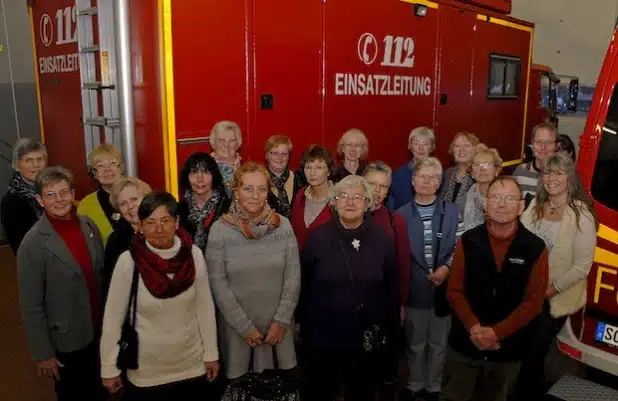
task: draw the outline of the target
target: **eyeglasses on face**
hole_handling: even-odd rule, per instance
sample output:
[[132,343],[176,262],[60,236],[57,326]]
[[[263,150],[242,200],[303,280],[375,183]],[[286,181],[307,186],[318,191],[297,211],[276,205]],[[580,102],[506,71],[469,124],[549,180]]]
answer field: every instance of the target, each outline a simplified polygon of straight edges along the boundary
[[566,172],[558,170],[544,170],[542,173],[543,176],[547,178],[562,178],[566,176],[567,174]]
[[339,193],[335,198],[337,201],[346,202],[350,201],[355,204],[357,204],[361,202],[365,202],[367,199],[367,197],[358,194],[350,195],[346,193]]
[[71,197],[71,190],[69,189],[63,189],[59,191],[49,191],[42,193],[42,197],[47,200],[63,200],[67,199]]
[[507,204],[512,204],[516,203],[521,200],[521,197],[520,197],[513,195],[507,195],[493,194],[488,197],[488,200],[493,203],[498,204],[499,204],[503,201]]

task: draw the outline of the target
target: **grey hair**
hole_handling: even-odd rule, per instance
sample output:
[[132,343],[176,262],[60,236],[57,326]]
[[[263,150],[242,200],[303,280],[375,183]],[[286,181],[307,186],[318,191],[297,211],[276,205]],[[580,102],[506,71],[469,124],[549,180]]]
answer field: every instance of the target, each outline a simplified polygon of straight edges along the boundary
[[368,164],[363,172],[363,176],[366,177],[370,173],[374,172],[386,174],[388,177],[389,181],[392,181],[392,171],[391,167],[382,161],[375,161]]
[[211,132],[209,138],[209,142],[210,146],[214,149],[214,145],[218,137],[219,133],[227,131],[232,131],[235,135],[237,143],[237,150],[242,146],[243,137],[242,139],[242,132],[239,126],[236,122],[227,120],[223,120],[218,122],[212,127]]
[[17,164],[23,157],[29,153],[34,152],[39,152],[43,153],[46,160],[47,160],[47,149],[45,145],[39,141],[28,138],[22,138],[17,141],[13,147],[12,156],[12,168],[17,171]]
[[440,178],[442,178],[443,172],[443,168],[440,162],[437,158],[433,157],[428,157],[428,158],[418,161],[414,164],[414,176],[420,169],[425,168],[433,168],[437,170],[440,176]]
[[351,188],[355,188],[362,187],[365,192],[365,196],[368,201],[368,210],[371,210],[375,206],[371,189],[364,177],[355,175],[350,175],[345,177],[331,188],[329,197],[331,206],[334,206],[335,198],[342,192],[347,189]]
[[428,139],[430,143],[430,153],[435,150],[435,135],[434,131],[430,128],[425,126],[421,126],[413,129],[410,133],[408,137],[408,148],[411,149],[411,145],[414,138],[419,137],[423,137]]
[[63,181],[66,181],[70,189],[73,189],[73,175],[70,170],[59,166],[52,167],[48,167],[40,170],[37,174],[35,181],[35,185],[36,191],[38,195],[42,195],[43,191],[47,185]]

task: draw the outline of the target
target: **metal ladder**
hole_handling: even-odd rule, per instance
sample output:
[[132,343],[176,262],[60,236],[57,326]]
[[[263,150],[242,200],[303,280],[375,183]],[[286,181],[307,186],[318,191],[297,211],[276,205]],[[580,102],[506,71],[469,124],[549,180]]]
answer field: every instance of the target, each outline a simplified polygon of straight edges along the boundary
[[[120,117],[116,76],[116,46],[114,26],[114,11],[113,0],[98,0],[94,6],[93,0],[76,0],[77,36],[80,69],[82,104],[83,113],[82,122],[84,129],[86,152],[88,154],[101,143],[101,130],[104,130],[104,142],[114,145],[121,149],[120,124]],[[98,25],[98,45],[95,41],[95,25]],[[96,64],[98,58],[99,69]]]

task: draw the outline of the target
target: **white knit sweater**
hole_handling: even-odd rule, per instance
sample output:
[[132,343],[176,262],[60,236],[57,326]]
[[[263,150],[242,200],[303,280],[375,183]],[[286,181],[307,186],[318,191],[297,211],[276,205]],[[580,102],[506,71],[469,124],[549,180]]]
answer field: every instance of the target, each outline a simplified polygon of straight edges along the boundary
[[[128,379],[137,387],[150,387],[198,377],[205,374],[205,361],[214,361],[219,359],[217,345],[215,311],[210,289],[205,261],[202,252],[194,245],[192,250],[196,271],[196,277],[192,286],[184,292],[175,297],[166,299],[155,298],[145,286],[140,276],[138,288],[136,325],[139,341],[139,369],[128,371]],[[102,378],[111,378],[119,376],[121,372],[116,367],[121,329],[127,311],[134,264],[129,251],[121,255],[114,270],[104,315],[101,348]],[[180,239],[176,237],[173,247],[165,250],[155,249],[147,243],[149,249],[165,259],[173,258],[180,250]]]

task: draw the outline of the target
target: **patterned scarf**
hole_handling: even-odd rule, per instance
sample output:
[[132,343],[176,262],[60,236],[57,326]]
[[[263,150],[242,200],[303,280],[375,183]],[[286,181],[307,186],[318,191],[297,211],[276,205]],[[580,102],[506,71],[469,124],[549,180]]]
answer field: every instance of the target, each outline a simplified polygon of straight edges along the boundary
[[226,162],[218,160],[215,152],[212,152],[211,156],[214,158],[217,163],[225,185],[229,186],[233,180],[233,176],[235,171],[240,167],[241,163],[241,158],[239,154],[236,154],[236,158],[233,164],[231,165]]
[[290,170],[286,169],[281,175],[282,176],[278,176],[269,169],[272,182],[276,189],[278,193],[277,197],[278,199],[279,209],[282,215],[289,217],[291,212],[291,206],[289,198],[286,190],[285,185],[290,176]]
[[[458,202],[458,200],[466,196],[468,190],[474,182],[472,176],[468,172],[462,177],[458,180],[458,172],[456,171],[452,174],[450,182],[446,183],[447,187],[443,199],[449,202],[456,203]],[[457,183],[458,182],[462,183],[456,197],[454,199],[454,190]]]
[[27,182],[19,171],[14,171],[13,176],[10,182],[7,192],[17,195],[21,197],[28,202],[28,203],[37,215],[37,217],[40,217],[43,211],[42,207],[41,207],[36,199],[36,190],[34,185]]
[[[190,235],[185,231],[181,229],[176,232],[181,241],[180,249],[177,255],[170,259],[164,259],[149,249],[146,243],[145,236],[141,233],[136,233],[133,237],[130,249],[131,255],[146,287],[153,296],[160,299],[172,298],[180,294],[192,286],[195,278],[195,266],[192,253],[192,243]],[[173,275],[171,279],[168,275]]]
[[259,239],[279,227],[280,223],[280,216],[266,204],[261,214],[255,218],[248,217],[244,215],[237,201],[234,201],[231,211],[222,216],[221,219],[225,223],[241,232],[247,239]]
[[215,211],[222,198],[222,194],[220,189],[213,190],[211,198],[201,207],[198,206],[196,200],[195,195],[193,191],[186,191],[184,197],[189,209],[188,219],[192,224],[196,226],[196,231],[194,237],[194,242],[200,249],[204,250],[207,242],[207,231],[210,226],[215,220]]

